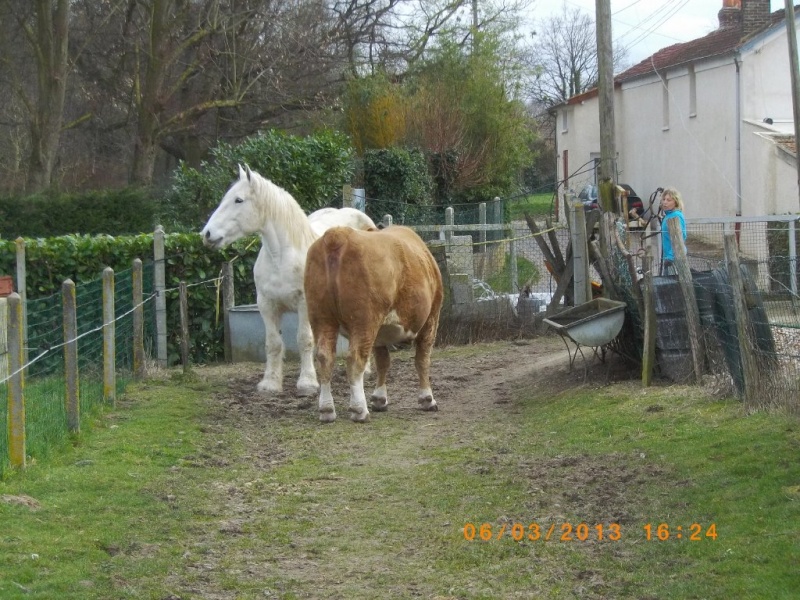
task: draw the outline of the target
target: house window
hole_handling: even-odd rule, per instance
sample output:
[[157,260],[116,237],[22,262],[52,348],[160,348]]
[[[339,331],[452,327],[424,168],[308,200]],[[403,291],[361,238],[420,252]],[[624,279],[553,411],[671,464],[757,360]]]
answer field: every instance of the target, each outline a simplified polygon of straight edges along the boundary
[[662,79],[662,130],[667,131],[670,125],[669,120],[669,90],[668,81],[665,75]]
[[567,133],[568,131],[568,110],[566,107],[562,112],[561,114],[562,118],[562,133]]
[[690,65],[688,73],[689,81],[689,118],[696,117],[697,113],[696,96],[696,75],[694,65]]

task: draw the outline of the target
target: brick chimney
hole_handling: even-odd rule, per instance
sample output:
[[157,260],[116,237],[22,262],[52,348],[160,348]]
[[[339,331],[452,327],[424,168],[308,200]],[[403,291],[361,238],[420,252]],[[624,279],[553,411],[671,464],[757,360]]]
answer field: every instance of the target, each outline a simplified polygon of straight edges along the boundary
[[770,24],[770,0],[741,0],[742,7],[741,11],[742,25],[742,35],[745,37]]
[[720,29],[739,28],[741,27],[741,0],[723,0],[723,6],[718,15]]

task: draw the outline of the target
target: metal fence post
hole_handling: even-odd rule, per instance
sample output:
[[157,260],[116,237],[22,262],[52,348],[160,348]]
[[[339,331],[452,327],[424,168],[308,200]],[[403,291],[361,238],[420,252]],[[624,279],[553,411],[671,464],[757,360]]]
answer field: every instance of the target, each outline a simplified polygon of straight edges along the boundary
[[795,297],[798,295],[797,276],[797,263],[796,240],[796,219],[788,222],[789,230],[789,255],[790,277],[790,284],[792,293]]
[[102,273],[103,290],[102,294],[103,312],[103,397],[104,401],[114,406],[116,397],[116,381],[115,340],[115,291],[114,270],[107,266]]
[[451,250],[450,246],[452,243],[454,219],[454,209],[451,207],[447,207],[445,211],[445,233],[446,251],[449,253]]
[[158,365],[166,368],[168,359],[167,352],[167,319],[166,298],[165,294],[166,288],[165,261],[165,235],[162,226],[158,225],[154,234],[154,278],[156,314],[156,339],[157,361]]
[[25,241],[21,236],[15,239],[16,251],[16,278],[17,292],[19,295],[22,309],[22,322],[21,322],[23,341],[23,364],[27,364],[29,359],[28,350],[27,287],[26,281],[27,277],[26,270],[26,254]]

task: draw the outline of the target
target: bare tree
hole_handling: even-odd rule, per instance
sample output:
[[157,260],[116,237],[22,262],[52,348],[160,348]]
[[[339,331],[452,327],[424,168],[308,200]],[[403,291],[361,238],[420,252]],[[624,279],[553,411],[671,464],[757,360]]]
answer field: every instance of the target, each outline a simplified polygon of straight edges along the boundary
[[[9,52],[6,56],[16,57],[18,61],[6,63],[6,74],[19,104],[24,110],[29,130],[27,176],[27,191],[40,191],[50,186],[57,155],[63,122],[63,111],[69,72],[68,50],[69,34],[69,0],[34,0],[30,2],[3,0],[4,15],[17,26],[27,47],[27,61],[24,55],[10,49],[10,40],[4,36],[3,48]],[[25,64],[32,67],[34,77],[29,77]],[[4,28],[6,34],[11,33]]]
[[[596,87],[598,79],[598,71],[595,26],[591,17],[577,8],[569,9],[565,2],[561,14],[542,21],[540,30],[534,33],[534,40],[530,53],[529,63],[531,67],[532,78],[529,85],[529,95],[533,104],[542,108],[546,108],[565,101],[575,95]],[[618,66],[624,60],[625,49],[616,49],[613,63]]]

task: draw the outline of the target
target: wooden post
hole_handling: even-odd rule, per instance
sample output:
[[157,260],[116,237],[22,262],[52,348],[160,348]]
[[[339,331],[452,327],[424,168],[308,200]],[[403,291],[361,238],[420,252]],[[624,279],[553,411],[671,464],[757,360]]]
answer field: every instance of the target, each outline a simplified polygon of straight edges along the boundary
[[116,396],[116,365],[115,332],[116,328],[115,315],[115,289],[114,270],[107,266],[103,271],[102,277],[103,289],[102,297],[103,301],[103,400],[114,407]]
[[342,188],[342,207],[353,207],[353,189],[351,185],[345,184]]
[[133,374],[136,379],[140,380],[144,378],[145,372],[144,331],[143,279],[143,270],[142,261],[138,258],[133,261],[132,274],[133,334]]
[[232,263],[230,261],[223,263],[222,276],[223,323],[224,329],[224,358],[226,362],[232,362],[232,344],[230,328],[230,311],[233,307],[235,303],[234,272]]
[[23,364],[27,364],[29,360],[28,347],[28,328],[27,305],[27,291],[26,252],[25,241],[21,236],[15,239],[16,253],[16,290],[19,295],[22,309],[22,322],[23,348]]
[[65,371],[65,405],[68,430],[72,433],[78,433],[80,429],[79,374],[78,363],[78,335],[76,305],[76,293],[74,281],[67,279],[62,285],[63,326]]
[[649,247],[642,260],[643,280],[643,287],[642,291],[644,308],[643,321],[643,349],[642,372],[642,385],[646,387],[651,386],[653,370],[655,365],[656,336],[657,326],[655,300],[653,284],[653,260]]
[[[795,139],[800,139],[800,68],[798,65],[798,58],[797,35],[795,21],[794,0],[785,0],[785,22],[787,33],[788,47],[790,62],[790,76],[792,95],[794,129]],[[796,161],[798,192],[800,194],[800,153],[796,152]]]
[[599,199],[602,210],[606,212],[614,210],[614,205],[616,165],[613,64],[612,31],[610,0],[595,0],[596,10],[595,14],[598,69],[598,95],[599,117],[600,149]]
[[520,291],[519,286],[518,276],[517,253],[515,241],[513,238],[513,231],[512,236],[509,240],[510,266],[511,278],[511,293],[518,292]]
[[576,306],[591,300],[591,283],[588,271],[589,262],[585,212],[582,203],[573,203],[571,207],[572,221],[572,227],[571,234],[572,238],[574,285],[574,302]]
[[676,269],[681,290],[684,299],[689,339],[692,351],[694,372],[696,382],[700,383],[705,371],[705,346],[693,282],[684,244],[682,231],[678,219],[668,219],[668,231],[672,244],[674,256],[674,265]]
[[[557,272],[564,269],[564,260],[552,221],[548,216],[545,220],[545,224],[547,231],[547,233],[555,262],[553,266]],[[529,219],[526,213],[526,221]]]
[[154,235],[154,278],[156,317],[156,352],[157,362],[161,367],[166,367],[168,362],[167,349],[167,320],[166,297],[165,250],[165,234],[162,226],[157,225]]
[[187,285],[185,281],[181,281],[179,285],[179,302],[181,333],[181,359],[184,373],[189,372],[189,335],[188,312],[188,302]]
[[751,343],[751,333],[743,280],[741,274],[739,258],[734,232],[726,232],[724,236],[724,247],[728,273],[732,290],[736,320],[737,334],[740,351],[745,404],[751,405],[755,403],[760,382],[760,375],[756,358]]
[[23,469],[26,465],[26,439],[25,416],[24,383],[24,373],[23,304],[20,294],[13,292],[7,297],[8,311],[8,366],[10,378],[7,383],[7,428],[9,461],[12,467]]

